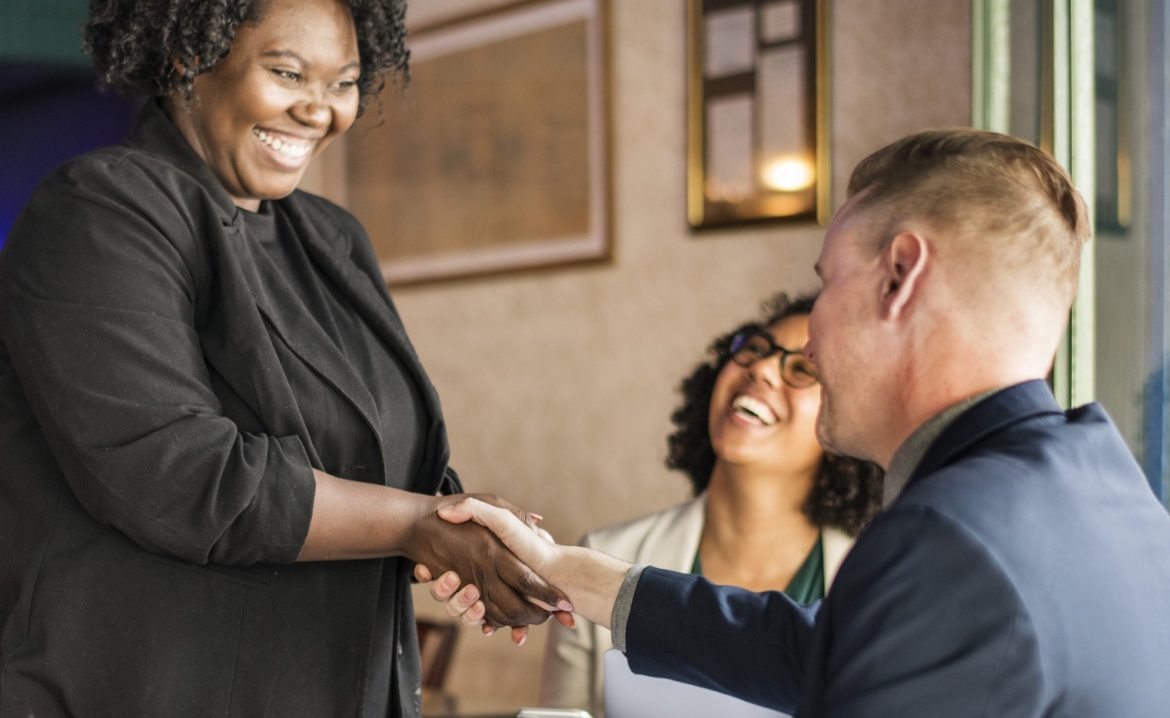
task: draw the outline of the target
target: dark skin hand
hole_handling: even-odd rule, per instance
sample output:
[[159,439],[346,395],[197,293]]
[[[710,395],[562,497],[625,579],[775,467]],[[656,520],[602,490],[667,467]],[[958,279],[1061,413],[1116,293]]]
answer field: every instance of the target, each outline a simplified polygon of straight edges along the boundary
[[[530,597],[551,606],[567,600],[565,594],[547,583],[506,549],[491,532],[481,526],[470,524],[452,524],[442,520],[433,510],[429,516],[419,520],[407,540],[407,553],[415,562],[441,574],[450,571],[465,577],[482,591],[485,610],[484,622],[493,627],[535,625],[545,622],[551,614],[525,598]],[[478,499],[510,511],[522,521],[531,525],[530,516],[508,502],[492,495],[474,495]],[[442,497],[434,508],[456,503],[466,495]]]
[[[547,621],[548,612],[533,604],[529,598],[554,607],[568,598],[535,574],[502,545],[490,531],[478,526],[452,525],[435,514],[439,507],[459,501],[462,495],[440,497],[414,493],[379,485],[343,479],[314,469],[316,487],[312,518],[299,561],[338,560],[401,556],[436,570],[437,575],[449,571],[475,578],[485,600],[485,620],[495,626],[520,626]],[[479,499],[510,511],[531,527],[533,517],[494,495],[477,495]]]

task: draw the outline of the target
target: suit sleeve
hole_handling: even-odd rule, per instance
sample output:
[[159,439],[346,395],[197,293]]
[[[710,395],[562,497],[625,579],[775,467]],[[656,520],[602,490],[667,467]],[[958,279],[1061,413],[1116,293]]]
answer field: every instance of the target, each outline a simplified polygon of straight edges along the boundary
[[811,713],[846,718],[872,718],[918,716],[988,716],[1005,717],[1038,715],[1039,694],[1045,681],[1038,665],[1034,630],[1015,590],[994,559],[962,529],[928,508],[896,508],[878,518],[850,553],[827,600],[823,618],[827,639],[823,644],[825,670],[823,692],[805,702],[818,708]]
[[809,648],[820,602],[807,606],[796,603],[780,592],[754,593],[745,589],[715,585],[702,577],[646,567],[637,585],[626,629],[626,649],[631,669],[636,673],[669,678],[733,695],[749,702],[792,713],[805,680],[805,658]]
[[245,433],[222,414],[196,330],[196,295],[209,270],[198,228],[210,220],[193,217],[176,198],[191,187],[171,187],[129,162],[91,160],[55,175],[37,194],[10,237],[0,268],[0,302],[4,341],[28,401],[69,488],[97,522],[113,526],[144,548],[198,563],[247,564],[262,561],[289,562],[300,553],[312,509],[314,486],[308,457],[298,437]]

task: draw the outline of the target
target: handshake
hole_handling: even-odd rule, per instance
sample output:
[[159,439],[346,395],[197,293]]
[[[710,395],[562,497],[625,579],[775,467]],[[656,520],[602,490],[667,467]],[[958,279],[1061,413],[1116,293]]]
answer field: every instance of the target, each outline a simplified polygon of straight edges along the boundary
[[[550,535],[536,524],[541,516],[525,512],[493,497],[452,496],[436,510],[436,518],[464,535],[462,552],[449,547],[439,547],[433,567],[430,561],[418,561],[414,574],[420,582],[431,582],[430,593],[452,617],[457,617],[467,626],[482,626],[486,636],[505,626],[512,627],[512,641],[521,646],[527,639],[527,626],[543,623],[551,615],[568,628],[575,627],[574,612],[608,628],[613,605],[630,564],[583,547],[557,545]],[[438,574],[432,568],[440,566],[450,567]]]

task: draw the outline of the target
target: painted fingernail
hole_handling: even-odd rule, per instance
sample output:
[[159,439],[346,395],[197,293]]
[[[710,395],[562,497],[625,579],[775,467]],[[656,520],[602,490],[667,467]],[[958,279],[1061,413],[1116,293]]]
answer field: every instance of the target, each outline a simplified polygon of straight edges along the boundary
[[533,521],[543,521],[544,517],[538,513],[530,512],[529,511],[529,515]]
[[517,647],[522,647],[526,643],[528,638],[527,634],[523,634],[520,638],[516,643]]
[[572,613],[574,610],[573,606],[568,600],[562,599],[556,605],[557,609],[563,611]]

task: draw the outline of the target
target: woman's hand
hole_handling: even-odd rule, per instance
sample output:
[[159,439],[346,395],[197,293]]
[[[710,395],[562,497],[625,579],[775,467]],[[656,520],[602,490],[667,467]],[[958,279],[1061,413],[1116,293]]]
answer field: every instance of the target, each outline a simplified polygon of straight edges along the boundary
[[[314,469],[316,486],[312,519],[298,561],[339,560],[401,556],[428,567],[437,575],[451,570],[475,583],[485,607],[485,622],[495,626],[519,626],[546,621],[549,613],[528,599],[535,599],[547,606],[567,605],[565,593],[551,586],[503,546],[489,530],[473,523],[456,524],[442,520],[436,513],[443,506],[460,502],[463,496],[434,497],[379,485],[345,480]],[[493,496],[480,495],[475,504],[503,512],[520,526],[534,525],[536,518]]]
[[[531,515],[517,510],[509,504],[486,501],[480,496],[461,496],[458,501],[445,503],[437,511],[442,520],[462,525],[475,523],[491,529],[509,548],[515,547],[531,560],[537,561],[545,571],[550,568],[551,554],[558,548],[548,533],[537,526]],[[433,599],[442,604],[448,615],[459,618],[466,625],[483,625],[484,603],[479,599],[480,591],[474,579],[461,586],[463,582],[457,572],[446,572],[429,587]],[[565,627],[575,628],[571,604],[566,601],[555,606],[533,597],[533,601],[553,614]],[[527,627],[513,625],[511,636],[514,643],[523,645],[527,637]],[[428,566],[420,564],[415,568],[415,578],[423,582],[431,580],[433,575]],[[483,626],[485,635],[491,635],[496,627],[489,623]]]
[[[448,603],[453,593],[443,599],[450,615],[460,615],[464,622],[472,626],[482,621],[492,627],[532,625],[545,622],[551,611],[566,610],[569,604],[564,593],[552,586],[505,548],[489,530],[472,522],[454,523],[441,519],[440,515],[462,501],[466,496],[435,497],[433,509],[417,519],[405,542],[403,553],[426,569],[426,575],[453,573],[457,577],[467,577],[468,586],[464,588],[455,604]],[[548,543],[535,532],[535,517],[494,496],[478,495],[474,499],[508,514],[526,532],[543,543]],[[437,589],[432,585],[432,596]]]
[[[490,529],[508,549],[533,570],[565,591],[571,601],[556,605],[559,610],[577,612],[602,627],[609,628],[615,602],[625,579],[632,567],[629,563],[594,550],[576,546],[561,546],[544,539],[514,513],[472,497],[463,497],[455,503],[442,506],[437,513],[443,520],[463,525],[474,523]],[[460,576],[442,576],[443,581],[431,589],[432,597],[446,605],[449,615],[458,615],[469,625],[475,625],[477,614],[475,580],[459,590]],[[416,577],[426,581],[433,575],[425,566],[416,567]],[[572,617],[557,613],[557,618],[571,628]],[[513,640],[522,643],[524,633],[513,629]]]
[[[469,626],[482,625],[485,635],[491,635],[497,628],[484,622],[486,608],[480,597],[480,590],[473,582],[464,585],[458,574],[448,570],[429,586],[430,596],[443,606],[449,616],[460,619],[463,624]],[[562,603],[562,609],[533,600],[551,613],[566,628],[575,629],[576,623],[569,605]],[[536,525],[535,521],[541,517],[514,510],[510,511],[545,542],[555,545],[555,541],[548,532]],[[467,520],[458,505],[445,504],[441,511],[448,520]],[[512,626],[511,637],[514,643],[521,646],[527,641],[527,626]],[[421,582],[432,582],[433,575],[427,566],[420,564],[415,566],[414,577]]]

